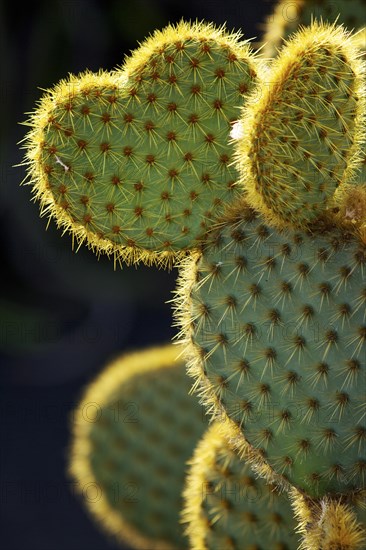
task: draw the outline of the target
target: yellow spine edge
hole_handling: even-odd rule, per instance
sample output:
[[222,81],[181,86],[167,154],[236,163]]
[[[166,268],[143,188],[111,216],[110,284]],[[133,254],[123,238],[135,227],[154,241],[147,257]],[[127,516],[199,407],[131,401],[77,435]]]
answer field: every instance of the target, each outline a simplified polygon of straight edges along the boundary
[[174,43],[182,41],[187,41],[192,39],[200,41],[212,40],[224,48],[227,47],[234,50],[238,56],[247,57],[251,58],[260,62],[256,53],[252,51],[249,45],[250,40],[242,40],[243,36],[242,32],[227,31],[225,24],[218,26],[212,23],[198,20],[192,22],[183,20],[183,19],[176,24],[170,24],[162,30],[155,30],[151,35],[138,45],[137,49],[132,51],[133,55],[126,58],[121,68],[128,77],[132,72],[141,67],[148,61],[153,52],[158,52],[163,49],[167,43]]
[[187,476],[183,493],[184,506],[181,515],[181,522],[187,525],[185,532],[189,539],[190,545],[194,550],[209,550],[205,543],[205,536],[208,527],[207,520],[203,514],[201,509],[202,499],[202,492],[206,482],[206,472],[213,469],[215,464],[215,458],[219,449],[222,447],[222,432],[219,423],[213,423],[208,429],[203,437],[199,442],[190,461],[187,464],[190,468]]

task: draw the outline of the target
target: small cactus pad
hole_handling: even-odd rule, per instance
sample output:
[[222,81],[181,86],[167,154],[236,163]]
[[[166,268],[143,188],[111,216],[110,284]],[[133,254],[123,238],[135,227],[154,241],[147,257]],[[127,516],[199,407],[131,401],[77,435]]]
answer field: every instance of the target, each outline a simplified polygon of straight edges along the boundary
[[220,423],[213,423],[204,435],[197,447],[188,474],[184,492],[185,504],[182,515],[184,522],[188,524],[187,529],[191,547],[197,550],[296,550],[298,546],[298,537],[295,533],[296,524],[289,500],[285,494],[280,494],[277,489],[254,475],[248,463],[238,457],[229,446]]
[[[268,17],[265,27],[265,31],[263,39],[263,55],[270,58],[276,55],[284,40],[297,30],[300,25],[309,26],[312,22],[314,18],[332,23],[344,24],[347,29],[352,30],[358,30],[365,26],[366,18],[366,0],[279,0],[275,7],[273,14]],[[363,47],[366,51],[366,40]]]
[[366,248],[359,239],[343,230],[334,228],[316,236],[304,232],[276,231],[265,223],[262,217],[243,205],[239,213],[235,213],[211,235],[200,257],[191,259],[181,274],[176,305],[176,319],[190,349],[191,361],[190,372],[200,387],[204,401],[214,414],[224,408],[229,417],[236,422],[251,445],[261,450],[266,461],[278,474],[282,474],[295,486],[318,498],[325,493],[345,493],[366,487],[366,286],[365,282]]
[[89,386],[73,417],[73,435],[69,470],[79,492],[91,513],[102,527],[122,541],[128,540],[135,548],[147,550],[182,550],[188,547],[179,518],[182,502],[181,494],[184,486],[185,464],[207,425],[201,408],[194,397],[189,396],[190,381],[182,361],[173,364],[179,351],[176,346],[169,345],[161,348],[155,348],[118,358]]
[[183,250],[196,247],[205,234],[213,218],[242,192],[236,185],[238,174],[232,163],[233,146],[228,139],[232,122],[238,118],[246,94],[252,90],[262,65],[239,34],[227,34],[224,29],[201,23],[191,24],[184,22],[157,32],[133,52],[122,68],[111,73],[86,74],[63,81],[45,95],[30,121],[32,128],[27,143],[30,179],[45,214],[54,215],[59,224],[98,251],[114,254],[123,261],[167,264]]
[[237,140],[237,159],[240,166],[242,184],[248,192],[248,200],[253,207],[261,211],[267,219],[278,226],[308,227],[331,205],[337,188],[355,178],[361,162],[361,148],[364,139],[363,122],[365,107],[364,66],[349,34],[341,27],[314,23],[311,27],[301,30],[289,41],[271,67],[268,86],[262,88],[260,97],[254,95],[249,103],[248,109],[244,109],[240,129],[244,137]]

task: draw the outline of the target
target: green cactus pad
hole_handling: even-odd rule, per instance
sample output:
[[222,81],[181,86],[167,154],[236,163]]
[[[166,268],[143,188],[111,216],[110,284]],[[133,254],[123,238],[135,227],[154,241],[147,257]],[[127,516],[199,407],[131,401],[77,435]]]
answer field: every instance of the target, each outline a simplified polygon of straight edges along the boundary
[[229,417],[238,424],[249,443],[262,451],[267,462],[278,474],[284,474],[291,483],[314,498],[328,493],[343,493],[366,488],[366,382],[365,346],[366,336],[366,247],[360,240],[343,230],[336,228],[315,236],[302,232],[278,232],[266,224],[261,216],[243,205],[239,213],[235,213],[209,238],[201,257],[189,261],[181,276],[176,306],[176,318],[190,347],[191,371],[211,412],[218,413],[223,407]]
[[89,73],[63,81],[45,96],[30,121],[32,128],[26,144],[30,179],[44,214],[55,216],[58,223],[97,251],[112,254],[123,261],[168,264],[181,251],[196,247],[217,215],[223,212],[225,205],[234,201],[241,191],[236,185],[238,174],[232,163],[233,147],[228,138],[232,122],[238,118],[246,94],[252,90],[262,65],[238,34],[227,34],[224,29],[203,23],[189,24],[184,22],[155,33],[136,50],[120,70],[96,75]]
[[182,515],[184,522],[188,524],[187,529],[191,547],[197,550],[260,550],[296,550],[298,546],[298,537],[295,533],[296,524],[288,498],[274,487],[254,475],[247,462],[239,459],[229,446],[220,422],[211,425],[199,443],[195,451],[188,474],[184,492],[185,504]]
[[182,502],[181,494],[184,486],[185,464],[207,426],[202,410],[195,397],[189,396],[190,381],[185,372],[185,364],[181,361],[173,364],[179,352],[176,346],[169,345],[161,348],[153,348],[116,359],[87,389],[83,398],[73,415],[73,436],[69,469],[77,491],[83,498],[84,503],[105,531],[116,536],[118,540],[130,542],[135,548],[147,550],[181,550],[188,547],[179,518]]
[[341,27],[314,23],[311,27],[301,30],[291,39],[273,64],[269,76],[269,85],[262,90],[260,97],[254,96],[243,113],[240,130],[244,136],[237,141],[237,158],[241,171],[241,183],[248,193],[248,202],[263,213],[269,221],[278,226],[308,227],[332,205],[338,188],[354,179],[361,162],[361,147],[364,143],[363,121],[365,114],[365,95],[364,66],[349,34]]
[[[279,0],[275,7],[273,14],[269,16],[264,27],[263,46],[263,55],[270,58],[275,56],[283,43],[290,35],[298,29],[300,25],[307,26],[311,25],[314,18],[321,19],[330,23],[344,24],[348,30],[358,30],[365,26],[366,22],[366,0]],[[366,51],[366,40],[363,47]]]

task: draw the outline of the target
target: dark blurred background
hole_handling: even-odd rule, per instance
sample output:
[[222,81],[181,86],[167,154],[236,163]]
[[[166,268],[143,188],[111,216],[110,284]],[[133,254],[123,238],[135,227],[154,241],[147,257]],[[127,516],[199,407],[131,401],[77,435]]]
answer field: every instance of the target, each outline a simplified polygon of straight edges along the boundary
[[19,143],[28,129],[18,123],[26,120],[42,92],[67,75],[85,70],[112,69],[153,30],[184,18],[226,23],[229,29],[242,29],[246,38],[260,37],[265,14],[271,13],[272,1],[218,0],[90,0],[46,0],[23,4],[7,1],[0,3],[0,29],[2,73],[0,83],[1,135],[0,235],[0,414],[0,546],[2,550],[106,550],[121,547],[101,533],[74,495],[73,488],[65,473],[69,440],[70,413],[77,403],[83,388],[117,354],[167,341],[174,335],[169,304],[177,273],[142,267],[117,269],[104,257],[99,260],[83,246],[77,253],[72,251],[70,235],[61,235],[53,223],[38,217],[38,205],[31,202],[30,187],[19,185],[25,176],[25,166],[13,167],[21,163],[23,154]]

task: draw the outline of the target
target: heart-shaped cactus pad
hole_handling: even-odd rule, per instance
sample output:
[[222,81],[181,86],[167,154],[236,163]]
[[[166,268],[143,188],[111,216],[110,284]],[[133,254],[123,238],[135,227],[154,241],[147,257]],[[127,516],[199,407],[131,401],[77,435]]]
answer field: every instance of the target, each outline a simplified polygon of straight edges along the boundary
[[32,128],[26,145],[30,179],[45,214],[54,215],[59,224],[100,252],[116,253],[117,257],[128,262],[141,261],[165,264],[181,251],[193,248],[200,242],[212,222],[241,192],[236,185],[238,174],[232,163],[233,145],[229,139],[232,122],[238,118],[246,96],[256,84],[263,63],[253,54],[246,41],[240,41],[240,34],[229,34],[208,24],[182,22],[157,32],[143,43],[118,70],[96,74],[87,72],[79,76],[72,76],[58,84],[44,96],[30,121]]

